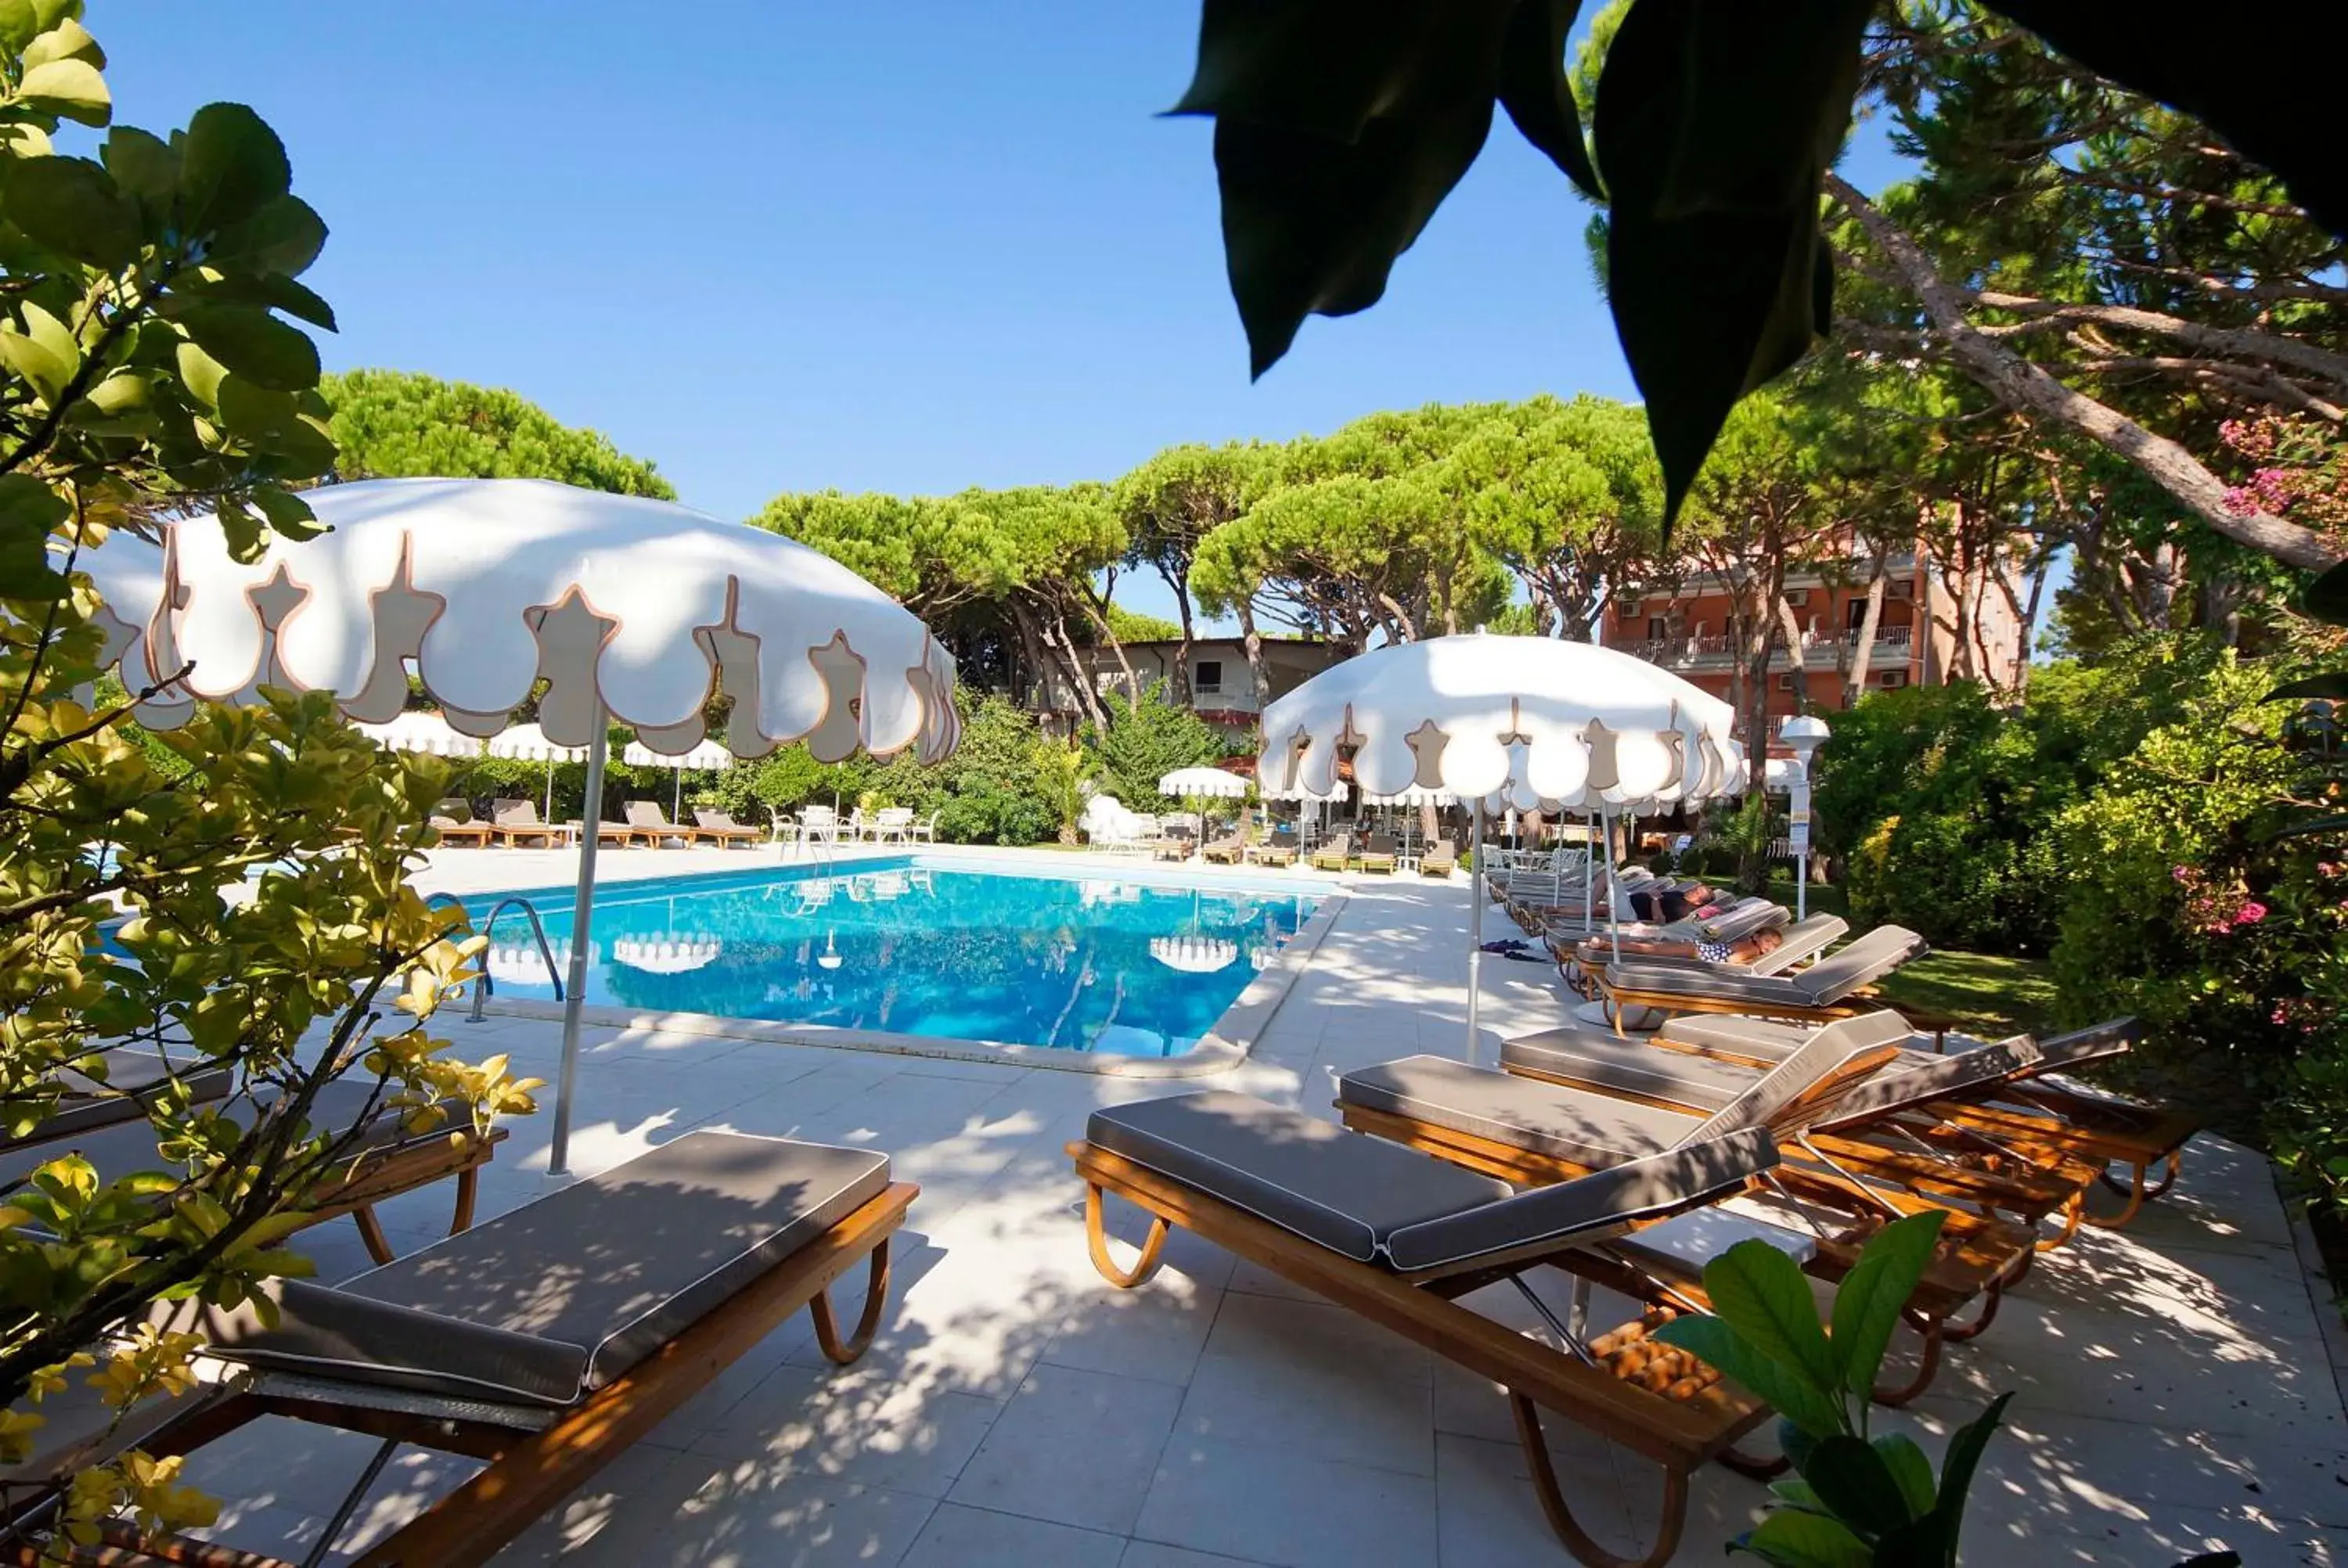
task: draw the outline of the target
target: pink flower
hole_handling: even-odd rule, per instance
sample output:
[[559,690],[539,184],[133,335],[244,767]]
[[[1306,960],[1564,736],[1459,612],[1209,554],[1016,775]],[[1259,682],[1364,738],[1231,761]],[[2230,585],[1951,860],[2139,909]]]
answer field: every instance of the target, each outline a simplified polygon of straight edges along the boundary
[[2244,903],[2237,912],[2233,922],[2237,927],[2255,924],[2262,920],[2268,912],[2267,907],[2252,899]]
[[2191,867],[2179,864],[2172,868],[2172,880],[2182,885],[2191,879],[2193,873]]

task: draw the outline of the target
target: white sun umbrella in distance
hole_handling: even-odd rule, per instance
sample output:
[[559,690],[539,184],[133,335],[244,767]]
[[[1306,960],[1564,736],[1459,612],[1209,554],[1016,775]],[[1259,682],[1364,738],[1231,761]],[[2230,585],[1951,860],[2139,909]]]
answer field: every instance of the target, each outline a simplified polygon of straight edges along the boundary
[[681,781],[683,771],[718,771],[727,766],[736,759],[726,747],[714,741],[705,741],[678,755],[663,755],[654,752],[639,741],[623,747],[623,759],[631,767],[669,766],[675,770],[670,821],[681,821]]
[[489,756],[516,760],[543,762],[546,765],[543,816],[551,823],[553,815],[552,798],[553,767],[558,763],[583,763],[587,753],[585,746],[561,746],[548,739],[538,723],[525,723],[508,727],[488,740],[485,746]]
[[959,740],[952,659],[911,613],[835,560],[779,536],[663,502],[527,479],[393,479],[324,487],[305,495],[327,532],[305,542],[274,538],[252,564],[232,561],[219,525],[210,516],[160,524],[160,544],[118,533],[84,559],[109,611],[101,617],[127,684],[142,691],[191,664],[188,673],[137,711],[142,723],[182,722],[196,698],[250,702],[263,685],[329,692],[354,721],[388,723],[404,708],[411,665],[454,728],[482,738],[499,733],[542,677],[538,723],[554,743],[586,748],[586,791],[550,1173],[565,1174],[580,1021],[591,940],[598,814],[610,722],[627,723],[653,752],[673,757],[705,739],[704,708],[718,682],[734,702],[726,743],[737,755],[757,756],[801,740],[820,761],[913,748],[925,762],[943,758]]
[[449,757],[479,757],[484,747],[480,738],[456,731],[440,714],[418,711],[402,712],[387,723],[361,724],[359,728],[380,745],[391,750]]
[[1249,788],[1249,780],[1224,769],[1208,766],[1195,766],[1179,769],[1160,777],[1159,786],[1161,795],[1175,797],[1243,798]]
[[1488,798],[1506,788],[1520,810],[1549,801],[1557,809],[1619,809],[1626,803],[1653,799],[1697,800],[1735,792],[1744,781],[1734,774],[1731,707],[1677,676],[1616,650],[1550,639],[1477,634],[1442,637],[1371,651],[1327,670],[1270,704],[1262,717],[1266,747],[1257,771],[1266,788],[1324,794],[1334,786],[1340,751],[1350,751],[1354,777],[1365,794],[1392,794],[1416,786],[1449,792],[1475,803],[1468,977],[1468,1061],[1478,1053],[1482,905],[1483,824]]

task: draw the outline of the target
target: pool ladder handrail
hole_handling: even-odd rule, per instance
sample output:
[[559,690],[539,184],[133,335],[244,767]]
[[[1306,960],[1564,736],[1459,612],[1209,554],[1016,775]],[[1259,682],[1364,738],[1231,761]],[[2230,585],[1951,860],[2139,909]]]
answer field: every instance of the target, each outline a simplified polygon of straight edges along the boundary
[[[528,918],[535,942],[547,967],[556,1001],[564,1000],[563,980],[538,911],[529,898],[518,895],[506,897],[494,906],[481,925],[479,931],[486,938],[491,936],[498,919],[509,907],[519,907]],[[471,1009],[466,1021],[479,1023],[486,1020],[485,1002],[495,988],[485,950],[481,970],[474,984]],[[463,900],[444,891],[427,897],[427,907],[445,903],[462,909]]]

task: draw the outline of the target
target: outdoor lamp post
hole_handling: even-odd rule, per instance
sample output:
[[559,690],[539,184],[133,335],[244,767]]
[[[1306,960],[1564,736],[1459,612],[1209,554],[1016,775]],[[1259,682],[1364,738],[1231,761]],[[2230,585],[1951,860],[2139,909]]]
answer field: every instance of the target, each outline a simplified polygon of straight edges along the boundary
[[1797,864],[1797,920],[1807,917],[1807,879],[1810,824],[1810,763],[1815,751],[1828,739],[1831,732],[1824,721],[1812,715],[1797,715],[1787,721],[1777,737],[1795,753],[1796,769],[1789,794],[1789,841]]

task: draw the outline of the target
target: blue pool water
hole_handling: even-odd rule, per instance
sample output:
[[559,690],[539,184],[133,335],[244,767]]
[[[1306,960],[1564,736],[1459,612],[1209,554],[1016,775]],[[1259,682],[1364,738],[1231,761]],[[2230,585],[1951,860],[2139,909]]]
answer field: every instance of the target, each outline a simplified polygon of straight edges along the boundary
[[[860,862],[851,870],[780,869],[610,884],[597,889],[585,1001],[644,1010],[680,1011],[1129,1055],[1170,1056],[1188,1052],[1309,915],[1318,898],[1271,886],[1191,886],[1159,878],[1013,875],[904,861]],[[523,918],[509,910],[492,933],[490,965],[499,995],[551,998],[553,993]],[[572,894],[566,888],[530,891],[561,961],[568,964]],[[500,895],[466,900],[477,923]]]

